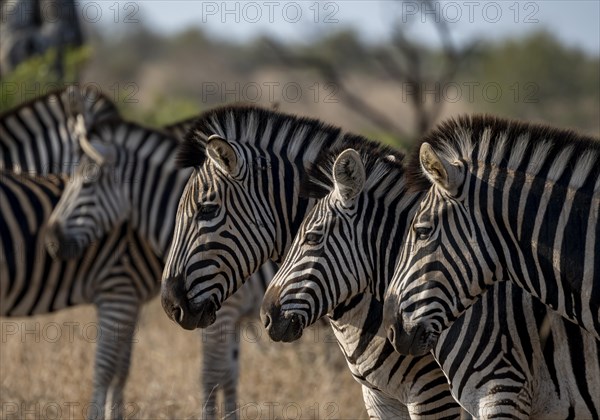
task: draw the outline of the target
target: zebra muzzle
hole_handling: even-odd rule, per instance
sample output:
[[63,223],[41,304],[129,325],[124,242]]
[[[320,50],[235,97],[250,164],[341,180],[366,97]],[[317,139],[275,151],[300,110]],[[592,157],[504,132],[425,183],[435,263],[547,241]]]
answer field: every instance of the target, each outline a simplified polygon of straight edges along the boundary
[[297,340],[302,336],[303,330],[303,324],[302,319],[297,313],[285,313],[277,306],[273,305],[271,310],[262,314],[263,319],[263,323],[271,339],[274,341],[292,342]]
[[183,283],[183,276],[177,276],[172,278],[164,279],[161,288],[161,303],[167,315],[184,329],[191,330],[198,328],[205,328],[213,324],[216,319],[216,312],[218,307],[215,301],[212,297],[198,302],[193,302],[187,299]]
[[291,342],[299,339],[302,335],[304,327],[304,323],[302,317],[298,314],[293,312],[283,311],[281,305],[279,296],[282,289],[276,285],[272,284],[266,291],[261,308],[261,318],[264,326],[272,340],[275,341]]
[[406,355],[421,356],[429,352],[433,346],[426,328],[422,324],[417,324],[408,330],[405,329],[398,317],[389,327],[387,337],[397,352]]

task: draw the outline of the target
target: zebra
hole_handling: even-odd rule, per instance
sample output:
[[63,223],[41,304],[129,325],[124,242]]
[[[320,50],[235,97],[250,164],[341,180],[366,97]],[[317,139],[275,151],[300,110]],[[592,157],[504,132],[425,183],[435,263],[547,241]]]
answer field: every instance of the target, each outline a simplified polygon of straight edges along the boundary
[[[405,356],[395,353],[383,356],[372,350],[386,341],[386,331],[382,322],[383,300],[412,219],[424,194],[408,191],[402,156],[385,147],[359,142],[353,148],[321,154],[303,183],[303,190],[315,197],[321,197],[305,218],[283,263],[265,294],[261,313],[271,337],[277,341],[296,340],[305,328],[326,314],[336,314],[339,307],[348,307],[365,295],[372,295],[379,305],[366,316],[359,312],[350,318],[332,321],[342,348],[356,360],[351,367],[355,376],[367,371],[369,382],[390,393],[390,372],[397,365],[393,378],[402,377],[404,386],[413,385],[402,370],[407,364]],[[433,355],[448,378],[453,396],[466,410],[477,418],[501,417],[506,418],[597,418],[600,404],[591,397],[600,387],[600,344],[593,336],[551,310],[518,287],[502,281],[493,287],[448,329],[443,332],[433,350]],[[343,330],[364,325],[359,339],[344,342]]]
[[[280,262],[312,200],[299,196],[297,188],[306,168],[319,152],[342,140],[341,130],[314,119],[304,118],[251,106],[226,106],[206,113],[202,118],[198,119],[179,149],[178,167],[194,169],[181,197],[172,245],[163,275],[162,302],[167,315],[187,329],[207,326],[214,322],[216,310],[266,261]],[[232,218],[219,204],[229,204],[241,215]],[[216,223],[209,223],[218,215]]]
[[[112,103],[107,97],[91,89],[78,90],[73,86],[61,91],[53,92],[4,113],[0,118],[0,167],[40,176],[61,173],[72,173],[78,164],[79,144],[76,133],[84,133],[93,124],[111,121],[121,121],[121,117]],[[258,303],[274,271],[273,267],[265,266],[258,276],[260,280],[222,308],[219,321],[201,335],[203,359],[201,379],[205,404],[202,411],[206,414],[216,413],[217,397],[223,393],[224,409],[229,412],[234,410],[237,400],[237,390],[239,341],[231,333],[242,319],[249,316],[258,316]],[[194,117],[162,128],[159,132],[182,139],[187,129],[193,125]],[[118,370],[116,366],[108,366],[96,363],[95,377],[104,377],[108,371],[112,377],[127,377],[128,362]],[[155,254],[148,246],[141,248],[150,254],[138,259],[136,264],[143,264],[146,260],[150,263],[146,270],[153,275],[145,277],[159,283],[162,267],[158,273],[152,261]],[[107,387],[93,388],[94,400],[99,400],[98,395],[106,395]],[[158,291],[153,284],[143,295],[156,295]],[[58,250],[53,241],[51,251],[55,254]],[[114,392],[120,395],[123,387]],[[105,318],[107,314],[103,311],[100,315]],[[88,165],[85,171],[94,169]],[[30,261],[23,266],[36,263]],[[52,310],[60,310],[59,305]],[[100,324],[104,323],[105,319],[100,319]],[[18,260],[22,263],[28,260]],[[71,251],[69,246],[67,254]]]
[[566,130],[486,116],[471,116],[447,121],[427,135],[410,162],[412,189],[427,191],[414,219],[385,300],[385,316],[391,341],[401,353],[423,354],[432,348],[441,332],[449,326],[493,284],[500,281],[509,281],[535,296],[552,309],[600,339],[600,185],[600,141]]
[[[318,155],[339,145],[354,144],[356,137],[319,121],[255,108],[226,108],[213,112],[197,122],[180,148],[180,166],[196,168],[182,196],[178,211],[175,236],[163,277],[162,299],[166,312],[185,328],[208,325],[215,319],[214,311],[244,283],[244,279],[269,258],[280,263],[285,256],[303,219],[316,200],[300,194],[301,180]],[[374,317],[383,310],[381,304],[370,296],[363,295],[347,305],[337,308],[331,324],[356,317],[357,323],[340,333],[347,338],[339,342],[355,343],[358,338],[361,349],[355,352],[341,346],[355,379],[361,384],[366,407],[372,417],[392,417],[423,416],[458,417],[461,410],[450,394],[445,378],[432,356],[402,358],[408,362],[397,368],[403,373],[410,373],[415,382],[406,395],[391,395],[378,389],[389,385],[373,384],[368,372],[354,369],[356,357],[361,357],[363,341],[362,330],[368,336],[377,332],[369,327]],[[384,360],[400,359],[382,335],[373,346],[372,353]],[[402,381],[399,373],[389,387],[399,389]]]
[[[58,254],[82,252],[121,223],[125,222],[148,243],[150,247],[163,263],[171,242],[178,202],[191,170],[178,170],[175,166],[175,151],[180,142],[164,132],[174,128],[162,131],[152,130],[131,122],[121,121],[111,121],[93,126],[88,133],[89,139],[81,137],[80,148],[83,154],[78,167],[70,179],[49,221],[49,237]],[[239,338],[230,334],[236,323],[247,316],[258,315],[258,303],[274,273],[274,267],[268,264],[255,274],[256,279],[237,297],[222,308],[219,321],[201,336],[204,342],[203,379],[204,404],[203,413],[209,417],[217,413],[217,392],[223,392],[223,414],[236,419],[238,374],[239,368]],[[151,278],[157,285],[161,281],[159,276]],[[95,172],[88,170],[95,167]]]
[[22,170],[41,175],[64,173],[72,173],[74,163],[73,157],[77,155],[77,148],[78,143],[74,137],[77,115],[81,115],[85,124],[89,125],[96,122],[113,120],[120,117],[116,107],[105,95],[90,87],[80,89],[73,86],[58,91],[54,91],[4,112],[0,116],[0,168],[18,172]]
[[[3,183],[4,192],[15,198],[14,205],[22,217],[8,218],[13,210],[7,206],[3,210],[3,257],[0,268],[3,272],[3,294],[0,303],[2,316],[27,316],[52,312],[77,304],[95,303],[100,327],[104,335],[97,345],[92,398],[90,417],[122,416],[122,391],[127,377],[134,330],[130,325],[134,325],[137,318],[138,298],[130,299],[141,290],[139,300],[143,301],[147,294],[156,294],[157,288],[140,288],[141,278],[161,272],[161,266],[148,246],[121,226],[110,235],[111,239],[98,242],[89,256],[70,264],[52,261],[47,253],[38,247],[42,242],[35,226],[43,227],[64,186],[65,178],[56,174],[70,171],[75,164],[73,157],[78,143],[76,137],[84,128],[79,126],[86,121],[103,121],[117,118],[118,114],[113,104],[103,95],[88,89],[81,91],[73,87],[53,92],[3,113],[0,117],[0,166],[4,181],[13,180],[10,184]],[[112,297],[108,288],[111,283],[122,290],[130,290],[129,295]],[[104,264],[112,263],[115,267],[86,267],[97,254]],[[29,222],[31,226],[23,225],[25,220],[31,219],[31,213],[23,213],[23,208],[36,209],[38,218]],[[118,340],[107,340],[115,328],[119,328]],[[123,287],[127,274],[131,277],[129,288]],[[119,311],[111,309],[124,302],[128,303]],[[32,229],[29,235],[23,238],[26,227]],[[121,255],[130,262],[125,263],[118,261]],[[123,267],[133,266],[135,270],[127,272]],[[30,202],[22,202],[15,199],[29,198]],[[15,232],[14,242],[6,242]],[[21,294],[8,293],[13,288]],[[120,319],[127,321],[120,324],[114,322]],[[45,179],[44,175],[53,175],[51,179]],[[102,251],[97,246],[106,247]]]
[[93,303],[97,309],[99,322],[94,375],[92,400],[85,414],[87,418],[123,417],[123,389],[127,378],[134,331],[140,303],[157,294],[159,283],[148,281],[161,273],[162,265],[143,239],[125,225],[120,226],[77,258],[65,261],[53,259],[45,249],[46,224],[67,182],[64,176],[42,177],[0,169],[0,217],[2,224],[0,231],[0,316],[17,317],[45,314],[76,305]]

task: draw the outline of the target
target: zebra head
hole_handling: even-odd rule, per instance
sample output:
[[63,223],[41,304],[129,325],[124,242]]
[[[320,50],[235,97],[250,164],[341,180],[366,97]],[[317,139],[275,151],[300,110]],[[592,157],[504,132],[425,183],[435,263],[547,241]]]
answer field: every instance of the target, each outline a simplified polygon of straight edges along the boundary
[[362,237],[363,233],[357,227],[358,219],[363,209],[363,200],[358,198],[364,187],[366,178],[365,168],[358,152],[353,149],[347,149],[338,154],[332,166],[332,183],[330,192],[316,203],[304,220],[280,269],[269,286],[262,305],[261,315],[264,324],[271,338],[276,341],[294,341],[302,335],[303,329],[314,323],[342,303],[367,289],[367,276],[364,271],[369,264],[369,259]]
[[401,353],[419,354],[431,348],[437,335],[474,303],[493,283],[510,280],[565,317],[597,336],[600,331],[598,320],[600,288],[593,287],[598,265],[594,252],[598,242],[598,193],[600,189],[599,140],[570,131],[488,116],[474,116],[455,119],[442,124],[425,138],[409,167],[414,171],[410,184],[428,193],[413,221],[408,246],[404,249],[386,299],[385,316],[390,339]]
[[314,200],[300,196],[300,181],[321,150],[326,150],[342,139],[341,130],[317,120],[246,106],[230,106],[209,111],[198,119],[179,148],[179,166],[194,168],[179,204],[174,235],[163,275],[162,292],[162,304],[167,314],[184,328],[205,327],[214,321],[216,311],[224,301],[243,285],[245,281],[269,259],[279,263],[288,250],[300,224]]
[[[271,159],[261,151],[248,145],[228,141],[218,135],[210,135],[205,146],[205,160],[192,174],[181,197],[177,213],[173,242],[168,255],[162,283],[162,305],[168,315],[185,329],[204,328],[215,322],[217,311],[225,300],[272,255],[275,234],[274,219],[267,197],[260,198],[275,175],[269,164]],[[184,145],[180,151],[182,155],[186,153]]]
[[49,220],[46,238],[46,246],[51,255],[63,258],[71,258],[79,256],[90,246],[123,221],[124,217],[128,213],[129,201],[117,181],[122,175],[118,153],[118,146],[96,140],[88,141],[84,135],[80,140],[80,145],[83,155],[76,170],[67,183],[63,193]]
[[490,240],[482,229],[475,228],[473,221],[480,217],[464,199],[472,180],[465,176],[465,162],[459,159],[450,160],[426,142],[420,146],[417,164],[429,187],[412,221],[407,238],[385,298],[384,309],[384,324],[388,325],[388,338],[398,352],[405,354],[422,355],[434,347],[441,332],[448,327],[485,291],[486,285],[495,274],[492,270],[496,256],[489,253],[488,247],[484,246]]

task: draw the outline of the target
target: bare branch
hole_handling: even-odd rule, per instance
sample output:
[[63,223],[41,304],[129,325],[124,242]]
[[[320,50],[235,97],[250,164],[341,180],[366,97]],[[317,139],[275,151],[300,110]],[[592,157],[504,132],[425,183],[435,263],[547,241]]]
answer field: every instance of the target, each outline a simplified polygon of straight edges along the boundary
[[267,40],[268,44],[277,55],[282,62],[289,67],[295,67],[312,68],[318,71],[326,81],[335,85],[341,98],[348,107],[369,120],[379,127],[404,138],[409,137],[408,133],[385,115],[365,101],[346,87],[341,76],[335,67],[327,61],[313,56],[306,56],[292,55],[283,47],[279,44],[271,40]]

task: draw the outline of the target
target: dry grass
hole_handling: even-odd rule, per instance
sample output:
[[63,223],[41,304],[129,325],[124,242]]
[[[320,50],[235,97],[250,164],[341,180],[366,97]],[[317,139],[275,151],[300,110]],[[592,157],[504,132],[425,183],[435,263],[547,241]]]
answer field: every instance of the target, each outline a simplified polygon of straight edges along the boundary
[[[54,314],[25,319],[0,319],[0,418],[80,418],[90,396],[94,350],[95,314],[92,307],[70,309]],[[298,418],[296,412],[299,407],[303,418],[366,418],[360,388],[352,378],[328,326],[319,326],[307,331],[298,344],[271,343],[263,329],[256,329],[254,323],[245,336],[252,337],[251,331],[260,331],[257,343],[242,340],[239,397],[241,418],[269,419],[274,418]],[[201,410],[201,397],[199,372],[201,360],[199,334],[182,330],[167,319],[158,303],[155,299],[143,311],[134,349],[131,372],[125,394],[128,416],[139,419],[160,418],[198,418]],[[69,337],[69,322],[77,322],[73,337]],[[15,325],[18,331],[15,335],[10,332]],[[56,339],[60,327],[60,339]]]

